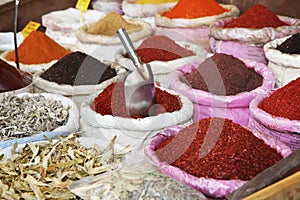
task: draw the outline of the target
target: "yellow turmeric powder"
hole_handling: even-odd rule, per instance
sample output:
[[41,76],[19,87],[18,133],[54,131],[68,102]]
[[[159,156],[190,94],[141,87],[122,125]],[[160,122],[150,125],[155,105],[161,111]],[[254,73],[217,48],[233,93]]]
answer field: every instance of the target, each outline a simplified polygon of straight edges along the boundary
[[203,17],[217,15],[225,12],[229,10],[222,7],[214,0],[179,0],[177,4],[169,11],[163,13],[162,15],[165,17],[173,19],[174,18],[183,18],[190,19]]
[[139,4],[158,4],[169,3],[176,2],[179,0],[138,0],[134,3]]
[[99,21],[87,28],[86,32],[90,34],[98,35],[102,35],[111,36],[115,35],[117,30],[121,28],[125,28],[128,31],[135,29],[141,29],[142,27],[141,25],[137,24],[130,23],[125,20],[121,15],[115,12],[110,12],[103,18],[99,20]]

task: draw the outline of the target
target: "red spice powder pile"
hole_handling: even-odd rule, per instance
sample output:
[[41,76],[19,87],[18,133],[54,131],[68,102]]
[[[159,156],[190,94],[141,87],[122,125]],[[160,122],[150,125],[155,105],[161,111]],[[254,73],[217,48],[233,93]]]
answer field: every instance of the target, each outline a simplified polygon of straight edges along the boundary
[[195,122],[187,127],[174,136],[161,143],[156,149],[159,159],[179,168],[197,177],[202,177],[226,180],[236,179],[245,180],[249,180],[265,169],[273,165],[283,158],[280,154],[256,137],[248,130],[228,119],[216,118],[209,118]]
[[300,78],[297,78],[297,79],[290,82],[286,85],[278,89],[268,97],[261,101],[258,105],[258,107],[267,112],[275,116],[287,118],[291,120],[300,120]]
[[227,23],[224,27],[227,28],[258,28],[271,27],[276,28],[280,26],[289,26],[289,24],[287,24],[279,19],[278,16],[264,6],[260,4],[255,4],[244,12],[244,13],[237,18]]
[[216,15],[218,15],[222,13],[229,11],[228,10],[219,5],[215,0],[179,0],[177,4],[169,11],[166,12],[162,14],[163,16],[171,19],[176,18],[183,18],[190,19],[204,17]]
[[[195,55],[195,53],[191,51],[184,48],[171,39],[165,36],[160,35],[156,35],[151,37],[144,40],[136,50],[142,62],[147,63],[158,60],[161,61],[169,61],[181,58]],[[127,58],[130,55],[126,55]]]
[[[33,31],[25,39],[20,45],[18,48],[19,58],[20,63],[27,64],[37,64],[48,63],[54,60],[58,60],[71,53],[71,52],[60,45],[53,40],[44,33],[39,31]],[[6,59],[10,61],[15,61],[16,59],[15,55],[15,51],[12,51],[7,54]]]
[[[117,83],[113,83],[107,87],[96,97],[92,103],[91,108],[102,115],[109,115],[123,117],[129,117],[127,113],[126,110],[124,90],[124,82],[119,82]],[[158,88],[155,88],[155,98],[153,104],[158,104],[161,106],[155,106],[156,109],[151,109],[151,117],[165,112],[173,112],[177,110],[180,110],[182,105],[180,99],[177,95],[173,95],[169,93]],[[140,118],[149,116],[149,110],[141,110],[136,113],[130,117],[133,118]]]

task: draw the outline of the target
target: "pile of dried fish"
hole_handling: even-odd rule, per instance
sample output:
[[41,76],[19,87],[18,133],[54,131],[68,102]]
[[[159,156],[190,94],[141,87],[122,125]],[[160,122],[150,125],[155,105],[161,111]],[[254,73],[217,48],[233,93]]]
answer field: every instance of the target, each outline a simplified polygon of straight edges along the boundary
[[43,132],[47,132],[52,131],[58,127],[66,124],[69,117],[69,111],[70,107],[66,108],[62,105],[60,101],[55,100],[55,101],[48,99],[41,95],[34,96],[30,96],[26,95],[22,97],[19,97],[12,95],[6,96],[0,101],[0,127],[1,131],[0,136],[0,140],[5,140],[19,138],[32,135],[38,133]]
[[100,199],[119,200],[127,199],[134,200],[153,200],[155,199],[160,200],[169,199],[188,200],[192,200],[196,199],[201,200],[207,199],[203,194],[196,190],[191,188],[190,187],[171,178],[164,175],[158,171],[151,171],[138,173],[136,172],[125,172],[121,171],[115,171],[103,174],[93,177],[88,177],[78,181],[74,182],[74,184],[70,186],[70,190],[81,198],[87,200],[102,200]]
[[15,145],[11,157],[4,161],[0,161],[0,197],[7,199],[75,199],[77,197],[67,189],[67,186],[84,177],[96,175],[116,169],[122,161],[129,148],[127,147],[116,153],[114,148],[115,138],[111,141],[107,148],[101,149],[96,145],[92,148],[87,148],[81,145],[79,141],[76,132],[65,137],[61,137],[56,141],[50,141],[26,144],[21,152],[16,152],[16,147]]

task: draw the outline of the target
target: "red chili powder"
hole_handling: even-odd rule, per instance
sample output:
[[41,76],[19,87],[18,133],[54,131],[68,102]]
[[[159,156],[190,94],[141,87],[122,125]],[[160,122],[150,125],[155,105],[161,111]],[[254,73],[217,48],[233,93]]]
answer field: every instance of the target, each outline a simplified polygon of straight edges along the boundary
[[268,97],[261,101],[258,105],[258,107],[267,112],[275,116],[287,118],[291,120],[300,120],[300,78],[297,78],[297,79],[290,82],[286,85],[278,89],[274,92]]
[[[168,61],[195,55],[195,53],[189,50],[188,50],[181,46],[171,39],[165,36],[160,35],[156,35],[151,37],[144,40],[136,50],[142,62],[147,63],[157,60],[162,61]],[[126,55],[127,58],[130,55]]]
[[182,130],[175,136],[172,137],[161,143],[157,148],[157,154],[160,160],[171,164],[197,177],[202,177],[226,180],[236,179],[245,180],[249,180],[265,169],[273,165],[283,158],[276,150],[271,148],[262,141],[253,135],[252,132],[237,124],[228,119],[216,118],[207,118],[194,123]]
[[289,26],[289,24],[287,24],[279,19],[278,16],[264,6],[260,4],[255,4],[244,12],[243,14],[224,25],[225,28],[258,28],[271,27],[275,28],[281,26]]
[[219,5],[215,0],[179,0],[178,2],[171,10],[164,13],[161,15],[163,16],[171,19],[176,18],[183,18],[190,19],[203,17],[217,15],[228,11],[228,10]]
[[[126,110],[124,90],[124,82],[116,82],[118,83],[113,83],[107,87],[96,97],[92,103],[91,108],[102,115],[109,115],[123,117],[129,117]],[[151,108],[151,117],[165,112],[173,112],[181,109],[181,103],[180,99],[177,95],[173,95],[169,93],[158,88],[155,88],[155,98],[153,104],[159,104],[160,106],[154,107],[157,109],[153,110]],[[132,118],[140,118],[149,116],[149,110],[140,110],[132,116],[129,116]]]

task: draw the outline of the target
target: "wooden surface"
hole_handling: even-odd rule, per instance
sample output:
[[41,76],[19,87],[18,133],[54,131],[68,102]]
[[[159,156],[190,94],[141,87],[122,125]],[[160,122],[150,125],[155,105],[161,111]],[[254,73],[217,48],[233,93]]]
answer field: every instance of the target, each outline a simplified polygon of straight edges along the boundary
[[[18,21],[18,31],[22,30],[25,26],[30,20],[35,21],[41,23],[41,16],[52,11],[65,9],[71,7],[75,7],[77,0],[21,0],[19,4]],[[13,31],[14,15],[15,2],[13,1],[0,6],[0,32],[4,32]]]
[[280,181],[249,196],[243,199],[246,200],[281,200],[285,199],[290,200],[296,200],[300,199],[300,172],[298,172]]

